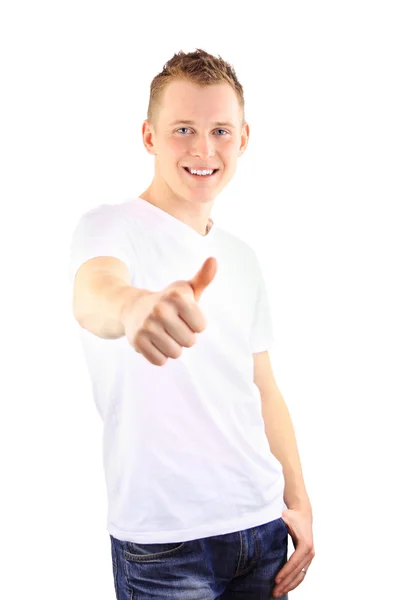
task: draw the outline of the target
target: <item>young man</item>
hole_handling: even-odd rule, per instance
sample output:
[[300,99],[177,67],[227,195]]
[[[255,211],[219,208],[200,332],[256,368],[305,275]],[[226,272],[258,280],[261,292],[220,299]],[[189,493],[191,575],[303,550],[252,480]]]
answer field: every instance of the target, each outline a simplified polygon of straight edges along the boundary
[[[273,341],[267,293],[258,259],[248,244],[214,224],[210,216],[214,201],[235,174],[237,161],[247,147],[250,129],[244,117],[243,91],[232,66],[202,50],[190,53],[178,52],[152,81],[148,114],[142,130],[144,146],[155,159],[155,174],[150,186],[137,198],[114,205],[102,205],[83,214],[73,234],[70,274],[74,284],[74,314],[79,324],[97,406],[104,423],[104,462],[108,500],[107,528],[110,535],[116,598],[164,598],[205,600],[284,597],[302,581],[314,555],[311,505],[305,488],[292,424],[284,401],[273,376],[268,353]],[[288,533],[297,549],[287,561]]]

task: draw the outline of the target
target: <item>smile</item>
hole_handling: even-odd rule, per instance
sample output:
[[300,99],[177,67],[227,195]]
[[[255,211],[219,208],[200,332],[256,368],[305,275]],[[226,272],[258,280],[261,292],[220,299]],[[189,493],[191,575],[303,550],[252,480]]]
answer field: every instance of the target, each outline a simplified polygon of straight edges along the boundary
[[219,170],[219,169],[214,170],[212,174],[200,175],[190,173],[189,169],[187,167],[183,167],[184,169],[188,174],[191,178],[195,178],[199,180],[202,179],[204,180],[211,179],[214,177]]

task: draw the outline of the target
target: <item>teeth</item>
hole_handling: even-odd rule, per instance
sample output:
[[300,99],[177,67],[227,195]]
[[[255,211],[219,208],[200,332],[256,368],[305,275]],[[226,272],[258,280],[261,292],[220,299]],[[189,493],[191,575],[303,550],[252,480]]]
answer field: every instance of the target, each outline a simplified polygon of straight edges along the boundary
[[197,171],[192,169],[190,171],[191,174],[202,175],[210,175],[215,171],[211,170],[201,170]]

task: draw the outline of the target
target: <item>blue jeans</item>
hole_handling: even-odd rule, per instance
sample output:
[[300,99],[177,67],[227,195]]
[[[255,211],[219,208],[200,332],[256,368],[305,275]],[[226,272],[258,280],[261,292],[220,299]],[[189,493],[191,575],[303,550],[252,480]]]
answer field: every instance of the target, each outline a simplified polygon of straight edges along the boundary
[[[118,600],[272,600],[272,592],[275,586],[275,577],[287,561],[288,541],[289,530],[281,517],[268,523],[241,531],[182,542],[149,544],[138,544],[127,541],[121,541],[110,534],[115,592]],[[281,599],[289,600],[286,593]]]

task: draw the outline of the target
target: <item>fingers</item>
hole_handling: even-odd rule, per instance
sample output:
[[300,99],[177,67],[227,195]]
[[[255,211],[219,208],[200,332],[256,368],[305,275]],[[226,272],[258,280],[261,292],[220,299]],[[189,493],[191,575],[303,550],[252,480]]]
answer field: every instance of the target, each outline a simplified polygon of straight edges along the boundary
[[297,542],[295,552],[291,555],[289,559],[279,573],[276,575],[275,580],[278,583],[289,576],[294,572],[298,572],[304,567],[306,562],[309,561],[308,563],[309,565],[315,555],[313,547],[311,547],[303,540]]
[[299,558],[298,549],[292,554],[289,560],[278,574],[275,580],[278,584],[274,590],[273,595],[276,599],[298,586],[303,580],[306,574],[302,570],[304,567],[307,571],[312,561],[309,557],[309,553],[302,552],[301,558]]
[[278,585],[273,592],[273,596],[277,599],[292,590],[296,588],[304,579],[306,574],[300,569],[304,568],[307,569],[310,563],[308,561],[305,565],[301,566],[299,570],[292,574],[291,578],[287,578]]
[[156,366],[162,366],[168,361],[168,357],[157,348],[149,338],[143,336],[140,340],[140,347],[138,344],[137,351],[139,352],[152,364]]
[[196,302],[190,304],[186,301],[179,298],[171,304],[164,303],[156,306],[153,313],[149,315],[146,321],[146,325],[142,328],[140,336],[136,343],[137,350],[151,363],[158,366],[162,366],[167,362],[168,358],[176,359],[180,357],[183,351],[182,347],[191,347],[196,343],[197,338],[196,332],[177,314],[178,306],[180,306],[180,310],[186,317],[188,321],[197,331],[201,331],[205,326],[201,311]]
[[[189,335],[191,332],[198,333],[202,332],[206,327],[206,321],[203,313],[196,301],[176,290],[169,292],[167,302],[160,303],[154,307],[153,314],[153,318],[156,322],[160,322],[165,330],[172,334],[178,343],[181,339],[187,347],[191,346],[194,340],[193,336]],[[175,332],[182,337],[180,339],[176,338],[174,334]],[[185,332],[188,326],[190,332]]]
[[171,309],[164,308],[162,321],[156,316],[149,318],[147,327],[147,331],[152,342],[160,351],[168,357],[177,358],[182,354],[182,347],[191,347],[196,343],[197,337],[196,333],[188,326],[184,320]]
[[207,325],[205,317],[197,301],[206,287],[210,284],[216,275],[217,263],[215,257],[209,257],[191,280],[177,280],[159,292],[151,293],[143,304],[142,310],[138,312],[138,305],[135,305],[136,310],[132,310],[124,321],[125,334],[130,344],[150,362],[155,365],[160,366],[164,365],[170,357],[174,359],[181,357],[183,347],[189,348],[195,344],[197,340],[196,334],[203,332]]

